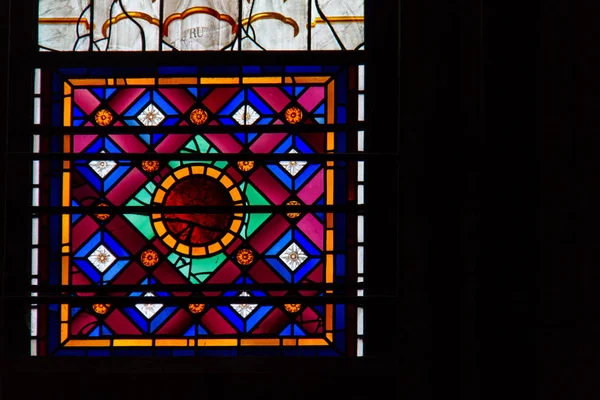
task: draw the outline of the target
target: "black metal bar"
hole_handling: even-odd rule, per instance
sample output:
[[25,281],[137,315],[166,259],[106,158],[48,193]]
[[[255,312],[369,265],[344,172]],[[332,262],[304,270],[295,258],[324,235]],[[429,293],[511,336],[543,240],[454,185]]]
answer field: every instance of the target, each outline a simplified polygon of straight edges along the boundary
[[159,52],[163,52],[163,39],[164,17],[164,0],[159,0],[159,28],[158,41],[159,49],[158,47]]
[[[74,296],[70,295],[58,296],[18,296],[6,297],[6,301],[32,304],[57,304],[88,305],[101,303],[122,306],[141,304],[157,304],[186,306],[192,304],[226,305],[233,304],[279,305],[286,304],[320,305],[329,304],[349,304],[358,305],[369,303],[393,301],[397,296],[390,295],[382,296],[371,296],[367,297],[334,295],[320,296],[283,296],[273,297],[259,296],[243,297],[233,296],[229,297],[221,296],[168,296],[163,297],[157,296],[149,297],[143,296]],[[138,292],[144,292],[141,286]]]
[[[236,33],[237,41],[237,50],[240,51],[242,50],[241,46],[242,38],[243,25],[242,24],[242,13],[243,11],[242,0],[238,0],[238,28]],[[250,15],[249,18],[251,17]]]
[[312,51],[312,24],[311,26],[312,20],[312,0],[306,0],[307,2],[307,31],[308,29],[307,36],[307,49],[308,51]]
[[89,126],[74,127],[72,126],[43,126],[33,125],[28,129],[36,134],[41,134],[45,135],[50,134],[58,135],[71,134],[105,134],[103,135],[142,133],[153,133],[172,134],[183,133],[187,134],[212,133],[298,133],[353,132],[366,129],[366,125],[363,121],[354,123],[338,124],[301,124],[293,125],[289,124],[285,125],[221,125],[217,126],[213,125],[191,126],[120,126],[116,127],[112,126],[107,127]]
[[170,206],[160,205],[138,206],[33,206],[28,207],[32,213],[50,213],[73,214],[125,214],[184,213],[198,214],[203,213],[276,213],[283,214],[292,212],[297,213],[322,212],[350,212],[357,213],[366,211],[365,205],[347,204],[345,205],[300,205],[296,206],[274,205],[232,206]]
[[296,205],[292,206],[280,205],[232,206],[174,206],[158,205],[140,206],[112,206],[108,207],[104,206],[29,206],[31,211],[40,212],[48,212],[81,214],[82,212],[101,213],[118,213],[135,214],[151,212],[152,213],[162,212],[167,213],[201,213],[234,212],[259,213],[270,212],[270,213],[307,212],[364,211],[365,205],[348,204],[340,205]]
[[92,285],[30,285],[29,291],[41,294],[52,294],[79,293],[94,292],[92,293],[102,294],[126,292],[134,292],[143,290],[175,292],[201,292],[243,290],[280,291],[315,291],[324,292],[328,290],[357,290],[364,289],[366,285],[364,282],[358,283],[354,282],[352,283],[264,283],[240,284],[213,284],[209,283],[193,284],[154,284],[150,285],[128,284]]
[[163,52],[86,52],[82,55],[75,52],[35,52],[27,59],[30,67],[80,67],[84,65],[90,65],[102,67],[140,67],[140,57],[143,56],[144,65],[163,65],[167,66],[180,65],[238,65],[309,65],[313,64],[324,65],[335,65],[364,64],[369,56],[367,50],[355,51],[320,51],[312,50],[309,58],[306,51],[201,51],[186,51],[170,52],[167,58]]
[[[90,11],[89,32],[89,45],[88,50],[89,52],[93,52],[94,40],[94,36],[95,14],[95,4],[94,0],[90,0],[90,5],[89,3]],[[110,15],[109,18],[111,17]]]
[[57,153],[9,152],[6,154],[10,158],[17,158],[21,159],[26,158],[33,160],[45,159],[62,160],[117,160],[132,161],[136,160],[179,161],[252,161],[273,162],[297,160],[302,161],[313,162],[362,160],[369,159],[380,159],[397,158],[397,154],[391,153],[343,153],[331,154],[321,153],[315,154],[293,153],[270,154],[240,153],[230,154],[208,153]]

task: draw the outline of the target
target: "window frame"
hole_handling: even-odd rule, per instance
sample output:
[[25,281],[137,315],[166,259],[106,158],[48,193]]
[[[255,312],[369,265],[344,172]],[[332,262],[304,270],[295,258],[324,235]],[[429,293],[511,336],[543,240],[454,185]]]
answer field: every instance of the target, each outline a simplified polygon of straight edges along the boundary
[[[114,64],[135,66],[142,56],[145,63],[163,63],[167,65],[184,65],[188,63],[208,62],[214,64],[298,64],[364,64],[366,69],[366,91],[367,95],[365,148],[386,157],[386,162],[397,162],[397,153],[389,151],[390,144],[398,141],[397,135],[389,134],[389,140],[387,144],[369,137],[369,132],[389,126],[391,121],[376,123],[378,115],[394,109],[398,98],[398,92],[384,107],[381,113],[367,102],[386,91],[385,85],[370,86],[370,71],[385,70],[393,72],[391,82],[396,83],[397,63],[388,61],[383,65],[377,56],[378,48],[375,44],[369,49],[369,36],[382,35],[381,31],[374,30],[369,20],[375,13],[379,19],[385,15],[367,2],[365,9],[366,50],[357,51],[312,51],[310,63],[306,59],[305,52],[212,52],[204,54],[200,52],[185,52],[169,53],[168,57],[160,53],[107,53],[89,52],[50,53],[37,51],[37,29],[29,30],[30,26],[37,27],[37,7],[26,7],[37,4],[36,0],[27,2],[11,2],[7,6],[12,23],[9,37],[11,68],[8,92],[12,100],[8,105],[6,160],[19,169],[30,171],[31,167],[30,158],[23,156],[31,151],[30,137],[26,134],[31,126],[32,91],[23,88],[33,87],[33,68],[108,65]],[[365,340],[373,344],[371,356],[377,358],[391,355],[387,346],[397,349],[392,343],[397,335],[398,325],[389,326],[384,320],[384,315],[397,313],[398,291],[396,285],[398,278],[398,251],[391,253],[397,262],[389,262],[390,255],[382,256],[379,251],[386,245],[395,246],[398,230],[387,226],[388,239],[368,242],[366,251],[367,293],[365,301],[373,311],[367,318]],[[12,210],[5,224],[14,228],[12,233],[3,237],[6,248],[10,248],[2,272],[6,282],[10,281],[17,284],[3,287],[2,299],[5,312],[4,324],[18,316],[14,302],[22,302],[28,295],[28,272],[16,266],[29,250],[27,237],[32,233],[29,224],[18,224],[13,222],[31,220],[28,205],[31,197],[29,185],[18,185],[25,178],[8,175],[5,182],[7,187],[17,187],[10,198],[5,200],[7,208]],[[378,210],[376,206],[367,206],[368,211],[365,229],[367,237],[375,229],[374,221],[397,214],[398,187],[393,178],[399,172],[396,167],[387,189],[377,191],[376,178],[369,180],[390,166],[382,162],[373,162],[372,167],[367,164],[366,179],[366,194],[367,202],[389,195],[391,186],[392,197],[386,208]],[[28,343],[27,324],[8,328],[9,333],[3,340],[3,349],[7,355],[22,357],[26,354],[23,339]],[[369,265],[387,266],[387,268],[369,273]],[[388,340],[387,345],[381,340],[371,340],[370,336]],[[18,20],[30,22],[20,25],[13,23]],[[396,126],[398,121],[393,119],[392,126]]]

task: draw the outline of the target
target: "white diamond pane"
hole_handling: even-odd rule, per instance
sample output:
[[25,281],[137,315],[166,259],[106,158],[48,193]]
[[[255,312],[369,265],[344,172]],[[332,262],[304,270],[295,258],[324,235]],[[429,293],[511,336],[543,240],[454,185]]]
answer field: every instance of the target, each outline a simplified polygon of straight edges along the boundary
[[[159,304],[156,303],[152,304],[136,304],[135,306],[147,319],[151,319],[163,306],[163,304]],[[147,293],[143,296],[146,297],[155,297],[155,295],[151,293]]]
[[140,122],[146,126],[156,126],[160,124],[165,118],[164,114],[154,105],[150,103],[137,117]]
[[99,245],[92,253],[87,259],[101,272],[103,272],[108,268],[116,261],[116,257],[105,247],[103,245]]
[[[238,314],[244,318],[246,318],[257,306],[257,304],[232,304],[231,306]],[[250,297],[250,295],[246,292],[242,292],[239,297]]]
[[306,254],[302,250],[296,243],[292,243],[279,257],[287,266],[290,270],[295,271],[307,258]]
[[[290,175],[295,176],[304,168],[307,163],[306,161],[282,161],[279,163]],[[293,149],[288,152],[296,155],[297,151]]]
[[100,178],[105,178],[117,165],[117,163],[111,160],[93,160],[88,164]]
[[250,106],[244,105],[234,113],[233,117],[236,122],[241,125],[251,125],[258,120],[260,116],[257,111]]

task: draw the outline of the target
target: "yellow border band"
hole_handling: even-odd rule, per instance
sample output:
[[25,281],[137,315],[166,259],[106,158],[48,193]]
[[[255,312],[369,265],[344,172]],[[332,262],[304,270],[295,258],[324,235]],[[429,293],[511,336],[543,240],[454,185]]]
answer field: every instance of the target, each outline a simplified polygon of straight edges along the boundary
[[159,26],[161,21],[145,13],[132,11],[126,12],[128,14],[122,13],[104,22],[102,29],[102,35],[107,38],[108,29],[110,25],[118,23],[120,21],[131,18],[137,18],[142,19],[154,25]]
[[[153,346],[162,347],[202,347],[207,346],[224,347],[251,346],[329,346],[332,338],[332,333],[326,333],[326,339],[320,338],[285,338],[281,339],[277,338],[269,339],[262,338],[244,339],[204,339],[200,338],[194,339],[178,339],[174,338],[164,339],[112,339],[112,347],[149,347]],[[76,339],[66,340],[66,336],[63,340],[65,347],[111,347],[111,339]],[[66,323],[63,323],[62,328],[66,329]]]
[[279,13],[273,12],[265,12],[261,13],[253,14],[250,19],[246,18],[242,20],[241,24],[244,26],[252,23],[259,20],[268,19],[273,19],[278,20],[284,23],[293,27],[294,31],[294,37],[298,36],[300,28],[297,23],[294,19],[287,17]]
[[221,21],[225,21],[232,26],[232,34],[235,34],[237,31],[237,24],[236,20],[232,17],[228,15],[219,13],[219,12],[209,7],[199,6],[201,7],[193,7],[186,10],[180,13],[175,13],[168,16],[165,20],[163,26],[163,36],[168,36],[168,28],[171,23],[172,22],[179,19],[183,19],[190,15],[197,14],[207,14],[212,16]]
[[[310,24],[310,27],[314,28],[318,24],[323,24],[327,22],[332,23],[347,23],[360,22],[364,23],[364,16],[328,16],[327,21],[319,17],[315,18]],[[308,29],[309,24],[307,24]]]
[[39,24],[75,24],[80,23],[84,25],[89,31],[90,27],[90,24],[87,18],[83,18],[79,19],[79,17],[58,17],[54,18],[39,18],[38,21]]

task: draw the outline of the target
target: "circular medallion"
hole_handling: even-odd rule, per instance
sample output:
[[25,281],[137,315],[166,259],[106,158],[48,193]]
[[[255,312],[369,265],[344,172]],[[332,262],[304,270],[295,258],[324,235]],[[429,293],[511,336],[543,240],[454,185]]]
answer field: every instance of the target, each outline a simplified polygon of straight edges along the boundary
[[285,117],[287,122],[291,124],[295,124],[299,123],[302,119],[303,115],[302,111],[297,107],[289,107],[285,112]]
[[285,310],[291,313],[295,313],[299,311],[301,308],[301,304],[285,304],[284,306]]
[[197,314],[202,312],[204,310],[205,306],[205,304],[189,304],[188,308],[193,314]]
[[[202,256],[207,256],[218,252],[231,243],[241,228],[242,224],[243,214],[220,210],[196,212],[192,209],[179,212],[168,212],[161,214],[152,214],[152,222],[154,229],[165,245],[183,255]],[[219,207],[242,206],[243,202],[240,191],[223,171],[211,166],[196,165],[179,168],[164,179],[154,195],[153,204],[165,206],[199,207]]]
[[[103,221],[109,218],[110,215],[107,213],[97,213],[93,215],[99,220]],[[107,207],[109,206],[105,203],[100,203],[96,205],[99,207]]]
[[254,166],[254,161],[238,161],[237,165],[240,170],[246,172],[251,170]]
[[252,250],[248,249],[241,249],[237,252],[236,256],[236,259],[239,264],[245,266],[250,265],[254,260],[254,254]]
[[193,110],[190,114],[190,120],[193,124],[197,125],[201,125],[205,123],[208,119],[208,115],[206,111],[200,108],[198,108]]
[[156,160],[143,160],[141,166],[142,164],[142,169],[146,172],[155,172],[159,169],[160,165],[160,162]]
[[100,109],[102,110],[97,111],[95,115],[95,119],[96,123],[100,126],[105,126],[109,125],[112,121],[113,120],[113,116],[111,112],[110,111],[105,109]]
[[141,255],[140,256],[140,260],[143,265],[147,267],[151,267],[157,264],[159,259],[158,253],[154,250],[150,249],[146,249],[148,250],[143,251]]
[[[288,217],[294,219],[299,217],[300,215],[300,213],[296,212],[291,212],[286,214]],[[287,206],[295,206],[302,205],[297,201],[293,200],[286,203]]]
[[111,305],[109,304],[93,304],[92,307],[93,311],[98,314],[103,315],[107,313],[108,312]]

